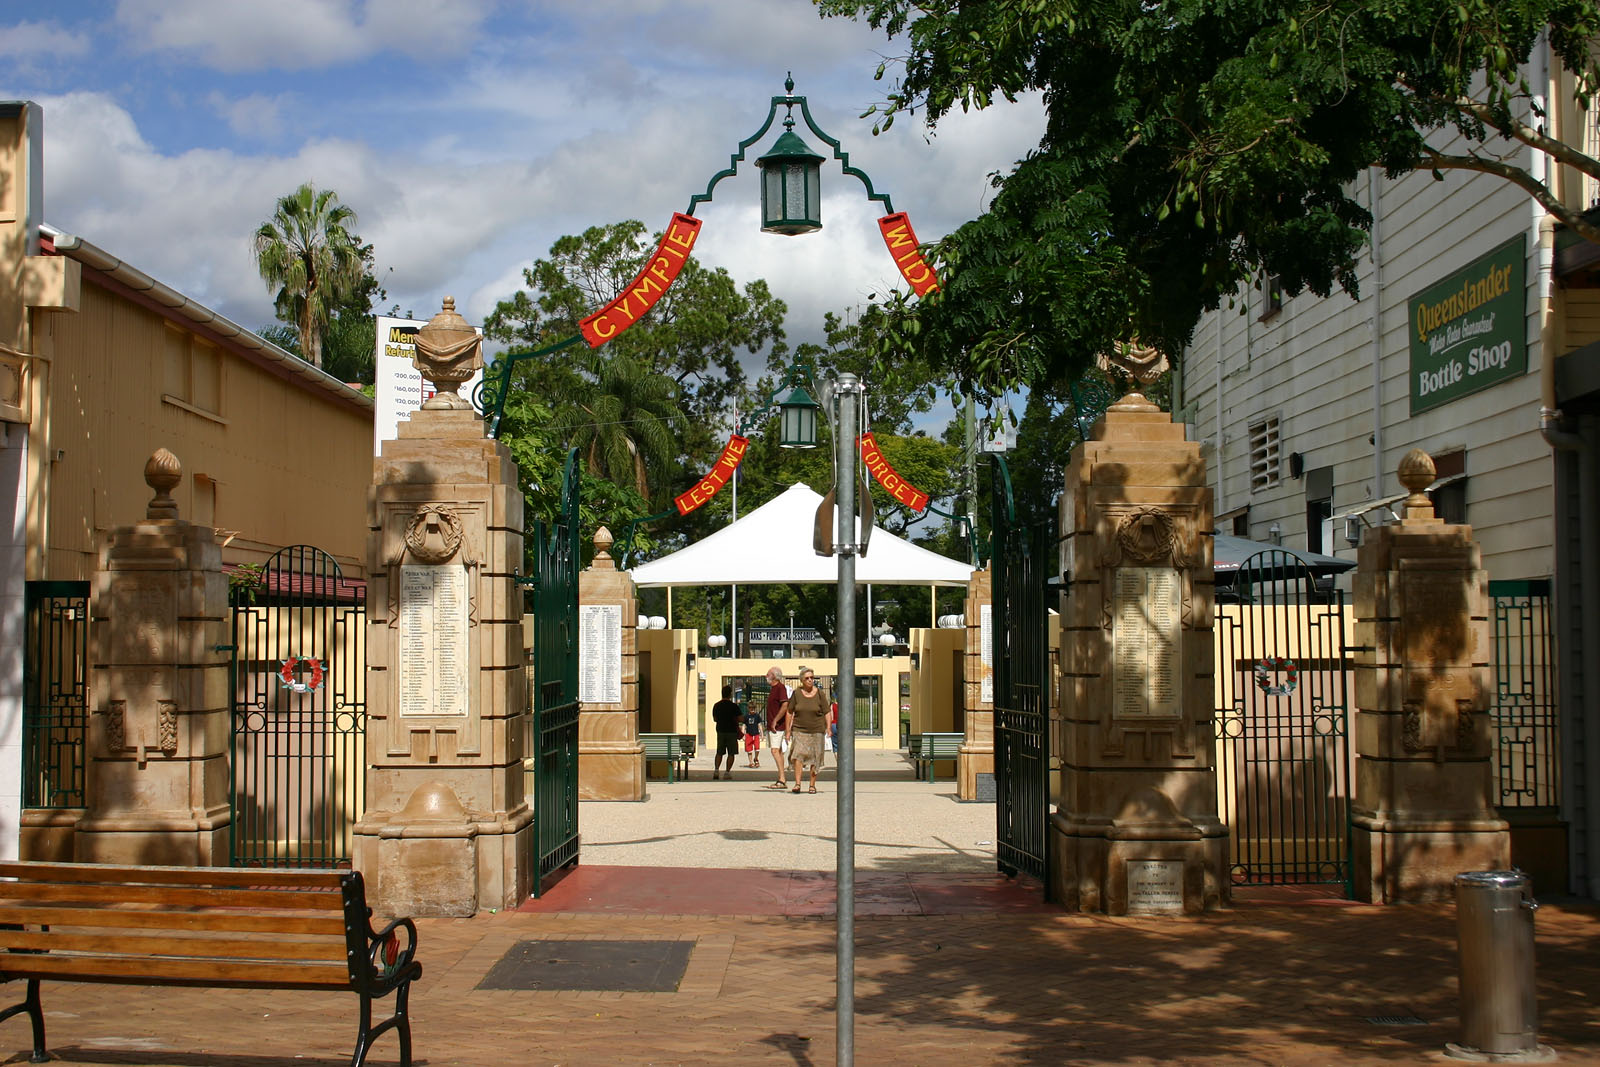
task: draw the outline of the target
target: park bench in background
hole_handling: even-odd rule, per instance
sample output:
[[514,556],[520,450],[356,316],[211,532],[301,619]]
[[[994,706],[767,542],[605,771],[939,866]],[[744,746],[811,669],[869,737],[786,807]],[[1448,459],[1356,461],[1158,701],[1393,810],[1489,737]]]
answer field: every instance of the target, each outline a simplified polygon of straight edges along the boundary
[[688,779],[689,763],[696,753],[696,737],[690,734],[658,733],[640,733],[640,738],[647,764],[651,761],[662,761],[668,764],[668,783],[675,783],[681,775],[683,781]]
[[[0,980],[26,980],[25,1000],[0,1012],[0,1021],[25,1012],[33,1025],[33,1063],[47,1060],[39,983],[50,980],[165,986],[345,990],[360,997],[358,1029],[352,1067],[360,1067],[377,1035],[396,1029],[402,1067],[412,1063],[408,1006],[409,983],[420,974],[415,927],[410,919],[398,919],[377,932],[372,927],[361,874],[351,871],[292,869],[143,867],[17,861],[0,863]],[[372,1000],[395,993],[395,1014],[373,1026]]]
[[934,761],[939,760],[957,760],[964,735],[960,733],[926,733],[912,736],[908,739],[908,755],[913,765],[915,775],[920,778],[926,775],[926,780],[931,784],[934,780]]

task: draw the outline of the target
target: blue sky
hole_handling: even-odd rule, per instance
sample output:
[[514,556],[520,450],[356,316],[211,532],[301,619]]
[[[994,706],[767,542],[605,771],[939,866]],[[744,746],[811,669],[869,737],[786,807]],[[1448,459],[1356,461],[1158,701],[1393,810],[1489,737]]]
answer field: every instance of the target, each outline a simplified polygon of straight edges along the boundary
[[[878,138],[859,114],[885,93],[872,74],[895,46],[864,24],[818,17],[809,0],[280,0],[106,0],[23,3],[0,0],[0,98],[36,100],[45,110],[45,217],[251,328],[272,322],[270,299],[250,257],[249,236],[280,197],[306,179],[333,190],[359,213],[358,233],[372,244],[390,300],[425,317],[450,293],[473,322],[521,286],[521,270],[561,235],[628,217],[661,230],[762,121],[789,70],[818,121],[910,218],[922,240],[935,239],[982,210],[990,194],[987,174],[1007,168],[1038,142],[1043,116],[1036,100],[946,120],[931,137],[918,121],[902,121]],[[797,239],[759,233],[756,180],[746,165],[698,213],[705,221],[695,255],[744,281],[764,276],[790,308],[790,340],[817,336],[823,311],[845,309],[898,281],[861,186],[831,162],[824,170],[823,232]]]

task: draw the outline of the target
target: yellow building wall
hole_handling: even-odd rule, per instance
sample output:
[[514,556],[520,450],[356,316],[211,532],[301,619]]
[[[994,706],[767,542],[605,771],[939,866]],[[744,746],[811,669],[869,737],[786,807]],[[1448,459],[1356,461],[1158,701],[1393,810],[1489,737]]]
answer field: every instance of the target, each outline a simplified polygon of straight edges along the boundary
[[912,628],[908,636],[908,645],[917,662],[910,675],[910,734],[915,735],[932,732],[958,732],[961,727],[957,710],[962,704],[963,664],[965,629]]
[[[787,685],[797,685],[799,667],[803,664],[815,671],[822,686],[832,694],[838,666],[836,658],[813,658],[804,659],[700,658],[696,665],[704,686],[704,700],[697,702],[693,727],[679,732],[694,733],[709,740],[714,738],[709,706],[718,700],[724,683],[741,687],[747,682],[763,681],[765,672],[775,665],[783,670]],[[856,747],[864,749],[898,749],[900,675],[911,670],[909,656],[858,657],[855,668],[857,679],[877,676],[883,698],[879,731],[876,735],[856,734]],[[841,729],[846,721],[847,710],[841,701]]]
[[142,519],[151,493],[143,479],[144,462],[160,446],[172,451],[183,465],[183,481],[174,492],[182,518],[220,528],[225,562],[258,562],[287,544],[312,544],[333,554],[348,576],[364,575],[366,497],[372,470],[372,412],[305,383],[292,383],[200,331],[96,282],[97,272],[85,268],[79,311],[35,315],[35,347],[45,359],[35,379],[36,409],[49,417],[35,420],[29,447],[40,524],[30,542],[48,548],[38,578],[89,579],[105,530]]

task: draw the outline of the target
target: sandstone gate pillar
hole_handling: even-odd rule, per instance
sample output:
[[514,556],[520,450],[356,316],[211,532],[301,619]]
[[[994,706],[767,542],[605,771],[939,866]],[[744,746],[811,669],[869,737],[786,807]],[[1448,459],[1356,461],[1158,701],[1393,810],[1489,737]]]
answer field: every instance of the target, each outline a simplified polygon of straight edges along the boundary
[[93,590],[90,691],[94,704],[88,735],[87,810],[76,826],[73,857],[82,862],[192,866],[226,865],[229,860],[229,760],[230,726],[228,590],[213,529],[181,520],[170,492],[181,481],[182,465],[167,449],[158,449],[145,466],[145,480],[155,492],[144,522],[117,528],[103,547]]
[[1487,576],[1469,526],[1442,523],[1423,492],[1435,479],[1434,463],[1425,452],[1414,448],[1399,464],[1399,480],[1410,493],[1400,523],[1370,529],[1359,549],[1354,591],[1356,637],[1357,769],[1352,821],[1355,895],[1366,902],[1424,901],[1451,898],[1455,873],[1506,868],[1510,862],[1509,828],[1495,812]]
[[957,792],[958,800],[971,801],[978,798],[978,775],[994,773],[994,725],[993,692],[994,681],[992,607],[992,570],[974,571],[969,581],[964,607],[965,628],[963,740],[959,748]]
[[1229,898],[1226,827],[1219,821],[1213,760],[1212,506],[1199,444],[1186,441],[1184,427],[1136,392],[1110,407],[1092,439],[1073,450],[1062,498],[1063,570],[1070,582],[1062,626],[1062,772],[1059,809],[1051,818],[1051,879],[1055,898],[1069,909],[1113,914],[1199,912],[1226,904]]
[[364,874],[374,909],[387,915],[460,916],[517,906],[532,890],[532,812],[524,796],[523,756],[529,727],[521,596],[515,580],[523,560],[523,500],[508,446],[486,437],[484,424],[456,390],[481,363],[480,340],[446,297],[443,309],[417,335],[417,364],[440,391],[398,427],[398,438],[383,445],[369,502],[367,811],[355,827],[354,866]]
[[629,573],[617,569],[609,551],[614,538],[603,526],[594,537],[595,552],[590,565],[579,574],[579,616],[580,689],[578,782],[580,799],[639,801],[645,797],[645,760],[639,736],[639,688],[636,635],[637,617],[636,587]]

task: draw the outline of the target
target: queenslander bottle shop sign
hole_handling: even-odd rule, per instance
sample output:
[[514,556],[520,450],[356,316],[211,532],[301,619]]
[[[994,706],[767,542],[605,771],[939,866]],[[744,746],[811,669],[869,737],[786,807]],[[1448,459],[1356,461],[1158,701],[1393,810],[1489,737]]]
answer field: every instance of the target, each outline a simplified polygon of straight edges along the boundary
[[1416,295],[1409,302],[1410,374],[1410,412],[1414,415],[1527,372],[1525,257],[1525,242],[1519,237]]

